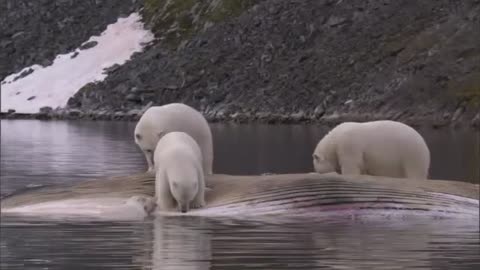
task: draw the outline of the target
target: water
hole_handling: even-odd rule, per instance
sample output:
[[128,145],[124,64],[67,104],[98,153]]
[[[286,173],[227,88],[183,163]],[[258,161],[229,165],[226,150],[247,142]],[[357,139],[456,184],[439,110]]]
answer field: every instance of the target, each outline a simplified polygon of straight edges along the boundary
[[[288,223],[284,220],[247,220],[171,217],[139,222],[49,222],[5,217],[1,220],[0,269],[260,269],[476,269],[480,264],[480,249],[478,225],[440,224],[362,224],[350,222],[332,224]],[[114,122],[49,122],[22,120],[1,120],[0,187],[3,194],[28,185],[63,183],[96,177],[129,174],[145,170],[146,166],[143,156],[133,142],[134,123]],[[212,125],[215,150],[214,172],[235,174],[279,173],[312,171],[311,152],[327,129],[311,126],[221,125]],[[480,158],[480,135],[471,131],[421,131],[430,147],[432,155],[431,177],[437,179],[463,180],[478,183]]]

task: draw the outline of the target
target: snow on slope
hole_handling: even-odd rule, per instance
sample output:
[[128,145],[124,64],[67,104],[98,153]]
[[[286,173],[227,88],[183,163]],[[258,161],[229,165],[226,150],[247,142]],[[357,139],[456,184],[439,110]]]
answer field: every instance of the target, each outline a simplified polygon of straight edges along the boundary
[[[143,43],[147,43],[153,40],[153,34],[144,28],[138,13],[132,13],[128,18],[119,18],[116,23],[110,24],[100,36],[93,36],[83,44],[92,41],[99,42],[93,48],[82,50],[78,49],[74,52],[62,55],[58,55],[51,66],[43,67],[39,65],[28,67],[17,73],[9,75],[1,83],[1,111],[6,112],[12,108],[18,113],[37,113],[41,107],[48,106],[53,108],[64,107],[67,103],[68,99],[74,95],[78,90],[89,82],[100,81],[106,77],[102,70],[115,64],[122,65],[129,59],[133,53],[142,51]],[[14,81],[17,76],[31,68],[33,72],[25,77]],[[77,57],[71,57],[77,52]]]

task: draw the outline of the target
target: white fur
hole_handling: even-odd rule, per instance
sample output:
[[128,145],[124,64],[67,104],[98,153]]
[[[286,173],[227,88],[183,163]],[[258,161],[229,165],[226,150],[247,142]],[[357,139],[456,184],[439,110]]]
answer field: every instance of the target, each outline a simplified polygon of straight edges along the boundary
[[179,210],[186,211],[190,208],[200,208],[205,206],[204,193],[205,195],[205,186],[204,175],[202,167],[202,156],[200,148],[193,138],[185,132],[170,132],[163,136],[159,141],[154,152],[155,172],[155,195],[157,199],[157,207],[162,211],[168,211],[174,209],[176,203]]
[[169,132],[176,131],[184,132],[191,136],[197,143],[201,150],[203,158],[202,165],[204,173],[208,174],[212,174],[213,155],[213,146],[211,130],[206,120],[201,113],[191,107],[181,103],[172,103],[167,105],[150,107],[141,117],[136,126],[134,134],[135,141],[140,148],[144,153],[148,164],[148,171],[154,171],[153,152],[160,138]]
[[430,153],[427,145],[421,135],[415,130],[409,126],[399,122],[386,120],[361,123],[353,122],[346,122],[338,125],[322,138],[316,147],[312,156],[315,171],[319,173],[336,172],[343,174],[356,175],[362,174],[400,178],[427,179],[430,163]]

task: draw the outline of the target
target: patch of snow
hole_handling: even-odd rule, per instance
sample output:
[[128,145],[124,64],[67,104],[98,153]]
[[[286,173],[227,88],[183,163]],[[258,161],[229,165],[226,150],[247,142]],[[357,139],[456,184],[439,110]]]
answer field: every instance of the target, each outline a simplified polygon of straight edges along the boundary
[[[45,67],[38,65],[27,67],[17,73],[9,75],[1,83],[1,111],[6,112],[11,109],[19,113],[37,113],[41,107],[48,106],[54,108],[66,106],[68,99],[74,95],[79,89],[88,83],[102,80],[107,76],[103,72],[105,68],[111,67],[116,64],[121,65],[131,58],[133,53],[142,51],[145,44],[153,40],[154,36],[151,32],[145,29],[138,13],[132,13],[128,18],[119,18],[116,23],[110,24],[105,31],[98,36],[93,36],[83,44],[93,41],[99,42],[96,46],[85,50],[77,49],[73,52],[57,56],[52,65]],[[14,81],[15,77],[30,68],[34,72],[23,78]],[[78,55],[72,58],[74,54]]]

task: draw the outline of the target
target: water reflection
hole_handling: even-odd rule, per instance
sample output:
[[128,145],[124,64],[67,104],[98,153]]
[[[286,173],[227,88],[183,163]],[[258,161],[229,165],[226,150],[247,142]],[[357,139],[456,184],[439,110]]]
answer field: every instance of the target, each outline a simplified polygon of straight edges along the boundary
[[154,230],[152,263],[153,269],[176,270],[176,269],[189,270],[199,270],[210,269],[211,255],[212,255],[211,246],[211,238],[212,238],[208,221],[202,218],[188,217],[170,217],[168,218],[157,218],[154,222]]
[[414,224],[390,226],[379,224],[342,223],[322,224],[285,224],[271,220],[269,222],[191,217],[169,217],[138,223],[87,223],[81,224],[23,223],[17,220],[2,221],[1,240],[1,257],[2,269],[84,269],[88,267],[95,269],[252,269],[437,269],[475,269],[480,266],[478,226],[473,225],[443,224]]
[[143,158],[134,144],[125,143],[130,134],[125,134],[125,125],[110,125],[104,122],[53,122],[22,120],[18,121],[11,121],[1,120],[0,170],[2,194],[30,184],[47,184],[72,182],[77,180],[108,175],[123,175],[141,170]]
[[151,233],[152,227],[147,223],[118,223],[114,224],[108,223],[60,223],[36,222],[25,220],[5,220],[2,216],[1,231],[1,269],[91,269],[132,269],[137,266],[141,266],[143,262],[135,262],[132,258],[141,258],[145,251],[145,241]]

